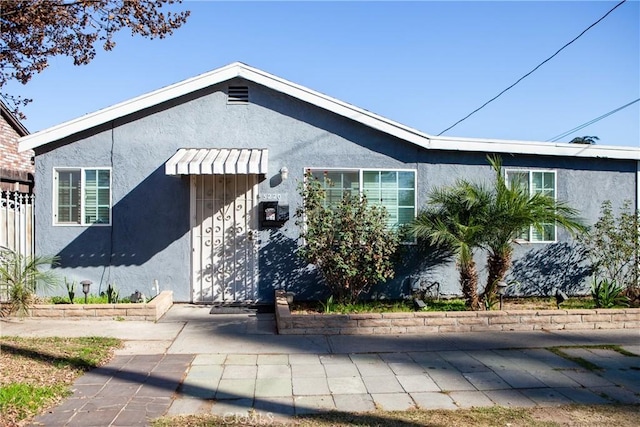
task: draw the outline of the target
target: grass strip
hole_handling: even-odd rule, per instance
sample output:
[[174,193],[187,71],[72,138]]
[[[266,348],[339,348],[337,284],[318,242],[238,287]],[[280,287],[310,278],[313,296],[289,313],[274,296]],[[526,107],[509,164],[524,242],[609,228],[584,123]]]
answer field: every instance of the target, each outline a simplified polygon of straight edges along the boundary
[[330,411],[278,420],[273,414],[257,411],[229,413],[222,416],[208,415],[190,415],[160,418],[153,421],[152,427],[210,427],[223,425],[232,427],[269,425],[280,426],[311,427],[330,427],[365,426],[388,427],[452,427],[463,426],[486,427],[504,426],[515,427],[553,427],[586,425],[616,425],[616,427],[636,427],[640,411],[640,405],[566,405],[564,406],[528,408],[507,408],[498,406],[455,410],[425,410],[413,409],[405,411],[384,412],[380,410],[362,413]]
[[69,388],[75,379],[87,371],[104,364],[112,357],[114,349],[121,346],[121,340],[112,338],[92,337],[70,338],[53,337],[41,338],[30,338],[2,336],[0,340],[0,421],[0,425],[15,425],[38,414],[59,401],[70,393]]
[[547,350],[557,355],[575,363],[590,371],[598,371],[603,370],[599,366],[580,357],[575,357],[570,355],[563,351],[563,349],[585,349],[587,350],[592,349],[609,350],[617,352],[622,355],[628,357],[640,357],[639,355],[626,350],[619,345],[609,344],[597,344],[593,345],[583,345],[567,346],[549,347]]

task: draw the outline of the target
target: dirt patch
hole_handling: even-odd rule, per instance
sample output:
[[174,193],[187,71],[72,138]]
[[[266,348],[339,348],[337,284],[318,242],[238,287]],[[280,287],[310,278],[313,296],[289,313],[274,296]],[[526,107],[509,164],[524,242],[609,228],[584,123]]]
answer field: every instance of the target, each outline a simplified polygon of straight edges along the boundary
[[640,406],[634,405],[618,405],[598,406],[595,405],[591,406],[573,406],[558,408],[552,407],[536,408],[530,409],[530,414],[533,419],[537,421],[551,423],[548,425],[554,425],[570,427],[587,426],[602,426],[631,427],[637,426],[640,418]]

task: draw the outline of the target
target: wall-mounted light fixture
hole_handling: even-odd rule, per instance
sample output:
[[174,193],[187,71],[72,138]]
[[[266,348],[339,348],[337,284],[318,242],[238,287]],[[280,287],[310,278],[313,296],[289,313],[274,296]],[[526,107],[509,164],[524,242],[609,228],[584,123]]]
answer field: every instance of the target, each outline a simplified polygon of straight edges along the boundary
[[289,173],[288,168],[283,166],[280,170],[280,176],[282,181],[286,180],[288,179],[288,175]]

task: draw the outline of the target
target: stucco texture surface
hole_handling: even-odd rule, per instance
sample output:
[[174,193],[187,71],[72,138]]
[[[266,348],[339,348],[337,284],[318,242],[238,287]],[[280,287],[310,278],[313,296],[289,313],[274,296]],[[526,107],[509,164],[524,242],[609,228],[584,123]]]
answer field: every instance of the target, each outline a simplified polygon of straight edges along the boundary
[[[189,177],[165,175],[164,164],[179,148],[264,148],[269,149],[269,171],[259,184],[259,194],[278,195],[282,204],[288,204],[291,218],[282,228],[266,229],[259,231],[259,299],[265,302],[273,301],[273,289],[283,288],[311,298],[324,295],[324,291],[312,269],[302,263],[295,253],[299,233],[292,214],[301,201],[296,189],[306,168],[348,168],[411,169],[417,171],[417,207],[423,206],[432,187],[452,184],[459,178],[491,181],[492,172],[484,153],[427,150],[251,82],[235,79],[228,85],[247,85],[250,92],[249,105],[228,105],[225,92],[227,84],[217,85],[118,120],[36,150],[36,181],[40,190],[36,207],[37,253],[60,256],[59,273],[71,280],[91,279],[100,291],[115,282],[125,296],[136,290],[149,294],[155,278],[162,289],[172,289],[177,302],[191,301],[191,275],[190,192]],[[503,155],[505,167],[556,169],[558,197],[580,209],[587,223],[596,222],[602,201],[611,200],[615,207],[635,194],[636,165],[634,161]],[[53,226],[53,169],[62,167],[108,167],[112,169],[112,226]],[[532,288],[546,289],[549,284],[579,288],[586,270],[561,271],[576,254],[570,237],[560,231],[558,244],[526,244],[516,249],[517,258],[526,260],[514,265],[514,274],[531,281]],[[407,246],[395,279],[374,289],[373,294],[396,297],[409,292],[407,276],[419,274],[432,281],[438,281],[444,294],[460,293],[455,264],[419,254],[416,247]],[[528,261],[547,259],[546,252],[559,265],[547,264],[543,269],[548,277],[540,280],[540,265]],[[283,166],[289,169],[289,179],[281,181],[279,171]],[[484,254],[478,254],[478,262],[484,266]],[[517,273],[517,269],[529,270],[536,274]]]

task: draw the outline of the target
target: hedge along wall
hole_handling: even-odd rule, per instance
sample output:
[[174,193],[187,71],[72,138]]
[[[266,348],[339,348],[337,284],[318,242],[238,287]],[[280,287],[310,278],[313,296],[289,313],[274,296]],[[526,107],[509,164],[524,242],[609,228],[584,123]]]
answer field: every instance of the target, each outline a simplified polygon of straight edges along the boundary
[[616,309],[536,310],[470,311],[446,312],[376,313],[341,315],[321,314],[315,315],[291,314],[284,292],[276,290],[276,317],[278,332],[282,334],[298,335],[315,334],[371,335],[382,334],[413,334],[451,332],[518,331],[541,330],[613,329],[623,329],[640,328],[640,308]]

